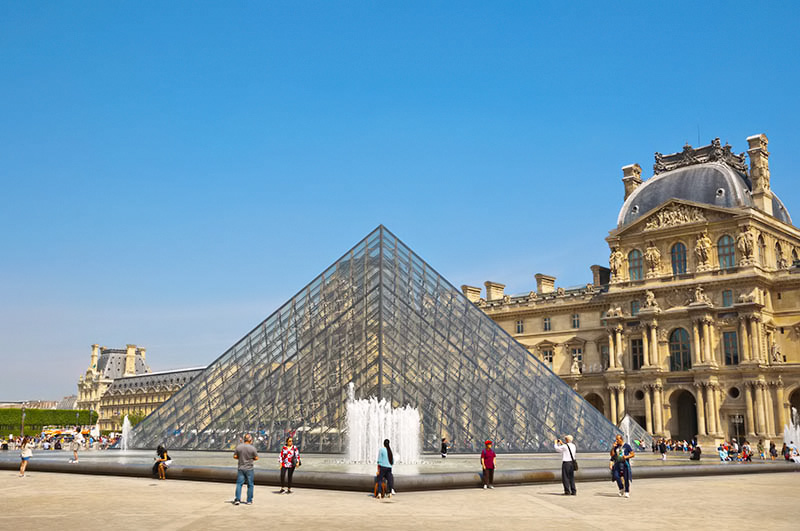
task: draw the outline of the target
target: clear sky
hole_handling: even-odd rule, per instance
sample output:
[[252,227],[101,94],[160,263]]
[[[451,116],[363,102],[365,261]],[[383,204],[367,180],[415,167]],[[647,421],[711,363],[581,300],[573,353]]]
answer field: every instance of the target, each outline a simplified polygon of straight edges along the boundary
[[153,371],[201,365],[213,360],[378,224],[387,226],[455,285],[501,281],[512,294],[531,290],[536,272],[555,275],[563,287],[591,282],[590,264],[608,264],[606,237],[622,204],[621,166],[638,162],[651,177],[654,151],[668,153],[718,137],[745,152],[747,136],[764,132],[770,139],[772,185],[792,213],[800,217],[799,9],[795,2],[301,2],[38,2],[25,0],[0,2],[0,400],[55,399],[75,392],[77,378],[88,366],[91,343],[121,348],[130,343],[146,347]]

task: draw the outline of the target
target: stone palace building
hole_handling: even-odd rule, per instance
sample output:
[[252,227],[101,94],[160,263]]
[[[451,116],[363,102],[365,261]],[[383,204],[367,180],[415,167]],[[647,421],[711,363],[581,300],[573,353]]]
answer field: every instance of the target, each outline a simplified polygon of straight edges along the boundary
[[485,295],[479,287],[461,286],[465,295],[615,423],[628,413],[653,435],[687,439],[697,436],[706,446],[731,437],[780,441],[784,424],[789,422],[792,407],[800,409],[800,233],[771,187],[766,135],[748,137],[748,159],[717,140],[695,150],[687,144],[681,152],[668,155],[656,153],[652,177],[643,181],[639,164],[623,166],[624,201],[615,227],[606,238],[610,249],[609,267],[592,266],[593,282],[577,288],[556,288],[554,277],[537,273],[535,291],[519,295],[505,295],[503,283],[485,282]]

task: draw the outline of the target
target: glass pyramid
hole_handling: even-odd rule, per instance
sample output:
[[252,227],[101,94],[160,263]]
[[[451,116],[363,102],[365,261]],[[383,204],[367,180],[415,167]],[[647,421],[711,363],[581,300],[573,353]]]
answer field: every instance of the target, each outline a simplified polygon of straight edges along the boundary
[[497,451],[514,452],[552,451],[553,439],[572,433],[581,451],[607,451],[618,429],[385,228],[381,225],[232,347],[134,429],[131,442],[138,448],[152,448],[161,443],[172,449],[230,449],[245,432],[254,433],[259,449],[277,451],[287,435],[292,433],[305,452],[345,452],[347,383],[354,382],[356,398],[387,398],[396,408],[408,404],[420,410],[423,450],[432,451],[439,449],[441,437],[448,437],[455,452],[478,451],[486,439],[494,440]]

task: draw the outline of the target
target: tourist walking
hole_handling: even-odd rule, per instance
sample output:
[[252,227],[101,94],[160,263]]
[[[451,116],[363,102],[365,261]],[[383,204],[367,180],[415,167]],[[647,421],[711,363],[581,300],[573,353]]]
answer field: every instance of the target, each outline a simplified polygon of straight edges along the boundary
[[[378,487],[381,492],[381,497],[390,497],[394,492],[392,467],[393,469],[393,453],[390,447],[390,440],[386,439],[383,443],[383,447],[379,449],[377,460],[377,477],[375,493],[375,497],[378,498]],[[386,481],[386,485],[384,487],[384,481]]]
[[166,480],[166,470],[171,464],[171,459],[166,448],[161,444],[157,447],[155,461],[153,469],[153,476],[158,478],[160,480]]
[[72,463],[78,463],[79,459],[78,456],[78,452],[81,448],[84,442],[84,438],[79,427],[77,425],[75,428],[75,433],[72,440],[70,448],[73,453],[73,459],[69,461]]
[[246,433],[243,438],[243,442],[238,445],[234,451],[233,458],[238,460],[236,490],[233,505],[239,505],[241,500],[241,492],[243,484],[247,481],[247,499],[245,504],[249,505],[253,503],[254,485],[254,461],[259,459],[256,449],[252,444],[252,435]]
[[777,448],[774,442],[770,442],[769,455],[771,460],[775,460],[778,454]]
[[[282,447],[279,458],[280,464],[280,474],[281,488],[279,493],[284,493],[291,494],[292,483],[292,479],[295,469],[301,465],[299,451],[295,445],[291,436],[286,439],[286,445]],[[288,477],[288,489],[287,486],[287,475]]]
[[19,475],[20,477],[24,478],[27,465],[29,461],[32,456],[32,448],[33,444],[30,437],[24,437],[21,444],[20,453],[21,461]]
[[658,445],[661,456],[662,461],[666,461],[667,455],[667,445],[664,439],[661,439]]
[[442,438],[441,443],[441,457],[446,459],[447,455],[448,447],[447,440],[446,438]]
[[572,443],[573,437],[570,435],[566,435],[563,443],[561,439],[556,440],[554,447],[557,451],[561,453],[562,459],[562,482],[564,489],[564,495],[576,495],[576,489],[574,477],[575,473],[575,464],[576,446]]
[[489,440],[485,441],[485,447],[481,453],[481,463],[483,474],[483,489],[494,489],[493,478],[496,465],[496,454],[492,448],[493,443]]
[[610,453],[610,462],[609,467],[612,472],[612,479],[616,482],[619,489],[619,496],[630,497],[630,484],[632,480],[631,474],[630,459],[635,458],[635,453],[629,444],[624,441],[622,435],[618,434]]

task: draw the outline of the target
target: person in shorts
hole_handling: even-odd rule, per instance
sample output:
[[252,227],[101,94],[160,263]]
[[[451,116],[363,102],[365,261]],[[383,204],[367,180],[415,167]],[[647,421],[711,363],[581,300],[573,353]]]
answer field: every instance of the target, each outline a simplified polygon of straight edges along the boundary
[[29,461],[32,456],[32,449],[33,443],[29,437],[24,437],[21,445],[20,452],[21,462],[19,476],[24,478],[27,465]]
[[73,459],[69,461],[72,463],[78,463],[79,459],[78,456],[78,452],[81,448],[84,441],[84,438],[78,426],[75,426],[75,434],[71,443],[70,448],[73,453]]

